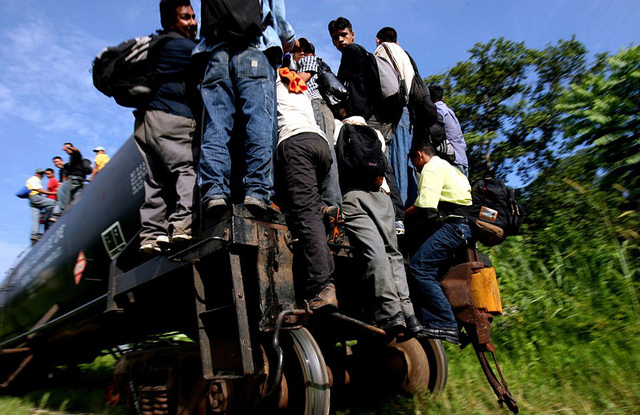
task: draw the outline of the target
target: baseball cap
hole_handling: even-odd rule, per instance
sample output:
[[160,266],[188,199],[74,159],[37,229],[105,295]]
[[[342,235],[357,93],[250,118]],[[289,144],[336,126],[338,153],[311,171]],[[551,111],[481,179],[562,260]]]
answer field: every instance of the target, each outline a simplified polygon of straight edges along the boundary
[[93,151],[93,152],[104,151],[105,151],[105,148],[101,146],[98,146],[94,148]]
[[45,174],[45,170],[41,169],[42,168],[38,168],[37,170],[36,168],[35,174]]

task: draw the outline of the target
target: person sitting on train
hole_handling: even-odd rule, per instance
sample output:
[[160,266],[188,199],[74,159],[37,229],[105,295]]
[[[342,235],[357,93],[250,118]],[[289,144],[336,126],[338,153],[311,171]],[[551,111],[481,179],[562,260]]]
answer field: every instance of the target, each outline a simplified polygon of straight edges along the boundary
[[71,203],[80,193],[84,185],[86,175],[84,167],[82,154],[79,149],[75,148],[72,143],[68,142],[63,145],[62,150],[69,154],[69,162],[63,165],[66,173],[66,179],[63,181],[58,190],[57,204],[55,208],[55,214],[57,215],[66,209]]
[[55,201],[44,196],[47,195],[55,195],[55,192],[52,192],[44,190],[41,180],[45,174],[45,170],[41,169],[37,169],[34,175],[27,180],[25,185],[30,191],[28,196],[31,213],[31,227],[30,236],[32,245],[36,243],[40,238],[40,216],[42,209],[51,208],[55,205]]
[[145,185],[145,200],[140,209],[140,216],[142,229],[140,235],[140,250],[146,254],[159,253],[165,248],[191,240],[196,182],[195,161],[193,143],[196,126],[194,110],[198,105],[197,79],[193,76],[191,53],[196,44],[197,21],[189,0],[161,0],[160,5],[161,23],[164,31],[173,35],[162,47],[157,56],[156,74],[160,78],[169,80],[160,86],[147,104],[134,112],[135,118],[134,138],[147,170]]
[[94,166],[89,180],[93,180],[99,171],[110,161],[110,157],[106,153],[105,149],[101,146],[96,146],[93,150],[96,154],[94,161]]
[[53,168],[48,168],[45,170],[45,174],[47,177],[47,191],[51,193],[46,197],[56,202],[57,198],[57,191],[60,184],[58,180],[56,179],[55,174]]
[[52,158],[52,160],[55,166],[59,169],[58,174],[58,179],[59,183],[61,183],[65,181],[67,177],[67,173],[65,168],[65,164],[61,156],[56,156]]
[[333,281],[334,261],[326,240],[326,235],[322,215],[323,204],[321,198],[322,184],[330,169],[332,161],[328,138],[318,126],[315,120],[310,96],[304,83],[298,74],[286,68],[280,68],[276,80],[278,133],[279,137],[274,157],[274,177],[275,199],[285,216],[291,233],[300,241],[298,252],[302,255],[306,277],[305,286],[311,309],[327,311],[336,309],[338,305]]
[[410,260],[408,267],[408,276],[415,283],[419,314],[424,328],[418,336],[457,343],[459,335],[458,327],[450,305],[438,282],[438,272],[442,265],[448,261],[453,253],[465,244],[471,237],[471,229],[466,218],[469,213],[472,202],[471,195],[471,187],[466,176],[446,161],[435,155],[435,149],[428,143],[417,139],[412,145],[409,155],[411,162],[421,174],[418,186],[418,197],[414,203],[406,212],[407,223],[413,232],[422,222],[433,232],[420,246]]
[[[408,329],[413,336],[421,331],[422,327],[416,317],[413,305],[409,297],[410,293],[405,272],[403,256],[399,250],[397,235],[395,228],[395,211],[390,195],[390,190],[383,177],[373,178],[363,175],[353,174],[346,168],[339,151],[337,159],[343,199],[342,207],[345,226],[350,244],[358,248],[357,252],[366,264],[364,279],[372,287],[374,316],[377,326],[391,335],[397,335]],[[345,123],[360,125],[375,131],[380,141],[380,151],[384,153],[385,139],[379,131],[367,126],[363,117],[353,116],[344,120]],[[336,137],[339,137],[343,124],[336,121]]]

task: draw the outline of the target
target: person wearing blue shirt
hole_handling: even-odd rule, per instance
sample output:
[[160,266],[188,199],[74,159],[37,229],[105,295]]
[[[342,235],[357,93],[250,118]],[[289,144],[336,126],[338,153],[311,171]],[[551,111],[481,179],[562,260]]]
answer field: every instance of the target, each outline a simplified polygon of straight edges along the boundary
[[276,69],[281,63],[283,54],[293,47],[295,40],[294,29],[286,22],[284,0],[259,0],[262,13],[262,34],[238,40],[224,31],[223,27],[226,22],[220,22],[210,30],[205,17],[215,15],[215,10],[205,1],[202,10],[203,29],[201,34],[203,39],[194,51],[194,56],[208,53],[208,62],[201,85],[201,94],[206,111],[204,135],[202,139],[198,181],[205,220],[217,216],[216,212],[224,210],[233,202],[230,187],[232,158],[229,147],[232,135],[242,136],[244,143],[243,166],[240,170],[245,172],[242,182],[244,186],[244,204],[247,208],[265,212],[269,207],[273,190],[272,165],[273,149],[277,141],[276,90]]
[[196,45],[197,21],[189,0],[161,0],[160,7],[162,27],[170,38],[159,51],[156,62],[155,75],[164,80],[148,103],[134,112],[136,118],[134,136],[136,144],[148,170],[145,182],[145,200],[140,210],[142,229],[140,235],[140,250],[148,254],[159,253],[170,244],[182,244],[192,239],[193,207],[196,179],[193,141],[196,124],[193,109],[197,107],[193,98],[198,98],[197,81],[192,73],[191,52]]
[[443,100],[443,88],[439,85],[430,85],[429,89],[432,99],[438,111],[443,117],[446,136],[450,142],[454,150],[455,160],[452,165],[461,171],[464,175],[468,177],[468,162],[466,152],[467,146],[461,128],[460,124],[454,111],[445,104]]

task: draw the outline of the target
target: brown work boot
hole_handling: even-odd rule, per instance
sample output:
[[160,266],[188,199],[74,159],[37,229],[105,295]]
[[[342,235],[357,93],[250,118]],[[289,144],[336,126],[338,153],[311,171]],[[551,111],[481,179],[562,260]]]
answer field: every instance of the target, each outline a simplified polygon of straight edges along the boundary
[[332,283],[328,283],[316,296],[309,301],[309,305],[311,310],[316,311],[335,311],[338,307],[338,303],[335,290],[335,285]]

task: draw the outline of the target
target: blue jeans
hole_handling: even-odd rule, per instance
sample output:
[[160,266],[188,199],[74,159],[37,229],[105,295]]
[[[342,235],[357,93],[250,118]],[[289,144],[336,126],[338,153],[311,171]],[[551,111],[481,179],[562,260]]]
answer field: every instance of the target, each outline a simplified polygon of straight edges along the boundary
[[418,304],[417,313],[424,326],[430,328],[449,328],[457,326],[451,307],[442,290],[437,279],[441,266],[446,264],[452,253],[463,245],[467,239],[471,238],[471,229],[467,223],[445,223],[425,241],[412,258],[408,267],[408,274],[415,284],[417,289]]
[[57,193],[57,201],[53,213],[57,215],[61,214],[61,212],[68,208],[73,200],[79,196],[84,186],[84,177],[76,176],[68,176],[66,180],[59,186]]
[[37,194],[29,197],[29,201],[31,213],[31,224],[30,235],[32,239],[37,238],[40,234],[40,216],[42,209],[52,207],[57,203],[53,200],[39,194]]
[[468,169],[469,168],[463,165],[457,164],[453,164],[453,166],[464,174],[468,179],[469,176]]
[[394,133],[394,137],[389,145],[390,149],[389,161],[393,168],[397,184],[397,189],[400,197],[405,207],[412,206],[415,199],[409,200],[409,196],[410,181],[414,181],[413,175],[408,173],[410,168],[408,157],[412,140],[412,135],[410,131],[410,123],[408,110],[405,107],[402,115]]
[[[275,69],[265,54],[256,48],[238,49],[223,47],[214,51],[208,63],[201,86],[201,92],[206,111],[206,120],[204,136],[202,141],[198,180],[203,203],[211,199],[223,198],[228,200],[232,197],[230,187],[231,165],[230,142],[233,131],[244,138],[244,168],[245,174],[243,180],[245,196],[252,196],[267,201],[271,199],[273,183],[272,157],[277,138],[277,125],[275,91]],[[236,120],[242,123],[241,128],[234,128]]]

